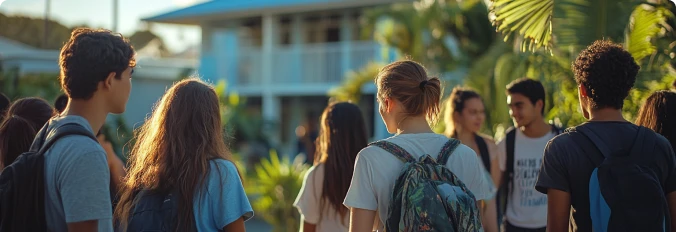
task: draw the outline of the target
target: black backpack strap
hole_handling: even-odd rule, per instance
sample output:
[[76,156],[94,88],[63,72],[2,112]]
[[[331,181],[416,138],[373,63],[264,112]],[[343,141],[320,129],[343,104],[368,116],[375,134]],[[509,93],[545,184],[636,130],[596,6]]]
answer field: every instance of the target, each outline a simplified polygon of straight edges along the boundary
[[[596,146],[596,142],[593,140],[582,131],[579,129],[583,126],[577,126],[577,127],[569,129],[569,133],[578,133],[583,136],[571,136],[571,138],[577,146],[581,148],[586,157],[590,160],[592,164],[596,167],[600,166],[603,161],[605,156],[601,153],[600,149]],[[594,133],[585,128],[586,133]]]
[[611,155],[612,151],[598,135],[594,132],[588,128],[584,126],[580,126],[575,129],[584,135],[592,141],[592,142],[604,157],[608,157]]
[[498,213],[498,218],[500,222],[504,221],[504,215],[506,211],[507,202],[513,190],[513,183],[515,143],[516,132],[516,128],[512,127],[507,130],[505,141],[506,148],[505,155],[506,156],[505,171],[502,176],[499,186],[497,201]]
[[637,163],[644,163],[649,161],[641,154],[653,154],[656,144],[656,134],[649,129],[645,127],[639,126],[636,138],[635,139],[630,154],[632,160]]
[[51,120],[50,120],[42,127],[35,137],[33,141],[29,150],[31,152],[38,152],[42,146],[46,137],[47,137],[47,134],[50,123],[51,125]]
[[478,135],[475,135],[475,141],[479,149],[479,154],[481,158],[485,168],[490,172],[491,168],[490,154],[489,153],[487,144],[484,139],[484,138]]
[[36,145],[40,143],[39,150],[36,152],[39,154],[43,154],[59,139],[69,135],[78,135],[87,137],[97,142],[98,141],[91,131],[80,125],[75,123],[67,123],[51,131],[47,132],[48,125],[45,125],[38,136],[37,136],[32,145],[31,150],[33,150]]
[[508,182],[512,182],[512,175],[514,171],[515,143],[516,132],[516,128],[511,127],[508,131],[506,135],[506,167],[505,165],[506,170],[504,176],[506,177]]
[[441,150],[437,158],[437,163],[440,164],[445,164],[449,161],[448,160],[451,155],[460,144],[460,141],[456,139],[450,138],[444,145]]
[[370,144],[368,145],[371,146],[376,146],[392,154],[403,162],[415,162],[415,160],[408,151],[407,151],[398,145],[384,140],[380,140],[382,141],[377,141]]

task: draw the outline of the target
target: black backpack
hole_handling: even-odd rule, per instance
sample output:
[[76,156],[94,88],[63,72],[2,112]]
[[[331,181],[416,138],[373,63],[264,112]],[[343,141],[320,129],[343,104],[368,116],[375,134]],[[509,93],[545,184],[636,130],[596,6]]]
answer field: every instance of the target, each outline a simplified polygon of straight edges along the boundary
[[[158,231],[166,232],[175,231],[175,223],[177,218],[178,200],[178,195],[175,191],[165,194],[156,191],[144,190],[136,191],[134,199],[135,205],[130,214],[126,230],[127,232]],[[195,224],[192,231],[197,231]]]
[[69,135],[80,135],[89,137],[96,141],[96,139],[90,131],[78,124],[71,123],[60,126],[54,130],[48,132],[49,123],[47,123],[39,132],[33,142],[29,151],[21,155],[11,164],[4,169],[0,175],[0,232],[39,231],[46,231],[45,204],[44,153],[59,139]]
[[[504,219],[504,215],[507,209],[507,203],[512,192],[513,186],[513,180],[514,168],[516,128],[512,127],[507,130],[506,137],[506,162],[505,171],[503,174],[501,183],[498,190],[497,200],[496,200],[498,211],[498,222],[502,222]],[[562,130],[555,125],[551,125],[552,131],[556,135],[561,134]]]
[[620,232],[627,231],[671,231],[671,225],[670,214],[665,194],[660,179],[650,166],[655,160],[642,154],[654,154],[657,139],[657,135],[649,129],[644,127],[639,127],[632,148],[628,150],[614,152],[591,129],[581,126],[574,129],[587,137],[588,141],[577,141],[584,149],[587,156],[596,167],[590,176],[589,189],[590,215],[594,231],[602,232],[609,231]]
[[137,202],[130,214],[126,231],[173,231],[174,226],[173,222],[175,222],[177,213],[177,199],[174,194],[163,194],[146,190],[136,191],[134,202]]

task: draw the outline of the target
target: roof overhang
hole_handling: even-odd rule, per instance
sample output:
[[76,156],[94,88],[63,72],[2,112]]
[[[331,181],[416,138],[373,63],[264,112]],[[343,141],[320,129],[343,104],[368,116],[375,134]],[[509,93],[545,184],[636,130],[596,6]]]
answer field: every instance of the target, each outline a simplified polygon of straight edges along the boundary
[[283,0],[214,0],[185,8],[142,19],[142,21],[163,23],[193,25],[199,25],[203,22],[243,18],[254,17],[270,14],[286,14],[328,10],[350,8],[364,7],[389,4],[399,2],[409,2],[413,0]]

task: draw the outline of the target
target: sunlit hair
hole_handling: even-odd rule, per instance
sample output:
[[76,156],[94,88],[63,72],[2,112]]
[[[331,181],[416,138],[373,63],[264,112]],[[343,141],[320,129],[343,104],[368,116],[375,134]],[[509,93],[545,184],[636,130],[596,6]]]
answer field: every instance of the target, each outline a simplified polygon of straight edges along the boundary
[[367,146],[367,137],[365,125],[362,113],[358,106],[350,103],[343,102],[329,105],[322,114],[321,119],[320,133],[317,139],[317,150],[315,158],[315,165],[325,165],[325,170],[320,203],[320,219],[328,204],[344,219],[349,210],[343,205],[343,201],[349,188],[352,177],[355,161],[358,152]]
[[448,100],[447,100],[444,118],[445,122],[446,130],[445,134],[451,138],[456,138],[457,134],[457,127],[454,120],[454,113],[462,113],[465,107],[465,103],[469,100],[475,98],[482,99],[480,95],[476,92],[468,88],[459,87],[455,87],[452,92]]
[[637,125],[643,126],[649,128],[665,137],[671,143],[672,147],[676,147],[676,92],[662,90],[664,91],[658,91],[650,95],[640,110],[636,122]]
[[188,79],[179,82],[169,89],[158,103],[152,115],[141,128],[136,131],[136,140],[129,158],[130,166],[120,191],[120,201],[115,211],[115,218],[125,230],[128,224],[128,219],[135,206],[135,194],[137,190],[144,189],[166,194],[175,190],[178,194],[178,217],[175,222],[174,231],[192,231],[195,225],[195,219],[193,207],[196,195],[200,195],[210,168],[209,162],[213,159],[229,159],[230,154],[224,140],[218,97],[212,87],[196,79]]
[[381,69],[375,81],[378,88],[378,97],[380,101],[390,98],[400,101],[406,110],[406,116],[425,116],[430,124],[436,123],[440,109],[440,104],[442,89],[440,79],[436,77],[429,77],[424,67],[415,61],[407,60],[390,63]]

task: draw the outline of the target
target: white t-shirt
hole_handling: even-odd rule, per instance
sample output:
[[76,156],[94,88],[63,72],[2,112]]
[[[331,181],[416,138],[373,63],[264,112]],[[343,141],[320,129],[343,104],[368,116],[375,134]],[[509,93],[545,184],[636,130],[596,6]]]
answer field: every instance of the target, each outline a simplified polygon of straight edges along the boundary
[[[395,182],[404,167],[404,163],[392,154],[376,146],[369,146],[360,151],[357,157],[352,181],[344,202],[347,207],[377,211],[377,217],[373,228],[379,231],[384,231],[384,223],[387,219],[388,207]],[[458,177],[475,196],[477,200],[491,199],[494,194],[494,187],[492,181],[485,176],[486,171],[476,154],[470,147],[460,144],[449,158],[446,166]],[[442,147],[449,139],[443,135],[428,133],[419,134],[402,134],[386,139],[388,141],[398,145],[410,153],[416,160],[424,154],[429,154],[436,159]]]
[[[514,160],[514,175],[512,195],[508,199],[505,216],[509,223],[515,226],[523,228],[539,228],[546,227],[547,223],[547,196],[535,190],[535,186],[542,161],[544,150],[549,140],[555,137],[555,133],[551,132],[540,138],[530,138],[524,135],[518,128],[515,135]],[[499,154],[499,163],[501,171],[506,171],[506,139],[498,142]]]
[[295,201],[294,205],[299,211],[303,220],[308,223],[317,225],[316,231],[321,232],[344,232],[348,231],[349,219],[349,211],[342,220],[340,214],[326,201],[324,210],[320,219],[320,202],[325,172],[324,164],[320,164],[309,169],[305,176],[302,187]]

